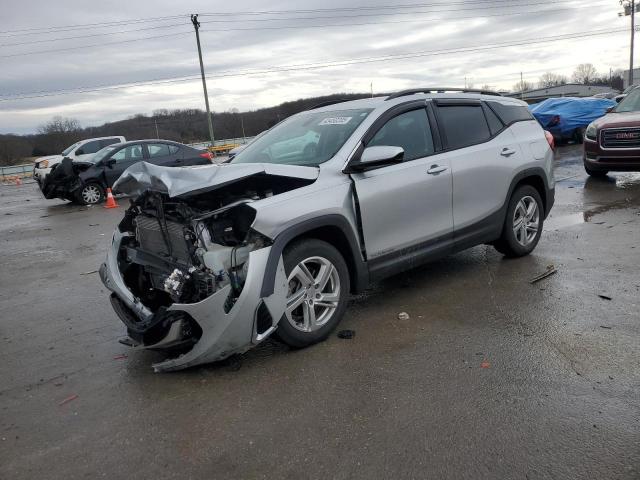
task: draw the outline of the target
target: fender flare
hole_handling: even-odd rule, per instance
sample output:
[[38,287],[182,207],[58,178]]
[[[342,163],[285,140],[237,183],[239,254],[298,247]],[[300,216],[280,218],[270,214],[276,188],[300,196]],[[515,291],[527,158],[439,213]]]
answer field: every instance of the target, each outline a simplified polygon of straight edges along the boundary
[[511,181],[506,199],[502,209],[504,214],[503,219],[510,200],[517,184],[521,182],[524,179],[530,177],[538,177],[542,182],[544,187],[543,198],[545,205],[545,218],[547,217],[554,203],[555,197],[555,188],[550,188],[548,182],[545,170],[541,167],[531,167],[518,172]]
[[365,288],[369,280],[368,264],[363,260],[359,245],[352,227],[345,217],[337,214],[328,214],[299,222],[281,231],[275,238],[266,264],[260,297],[264,298],[273,294],[277,267],[285,247],[295,238],[307,232],[323,227],[338,227],[347,239],[353,261],[354,271],[350,273],[355,280],[354,290],[359,291]]

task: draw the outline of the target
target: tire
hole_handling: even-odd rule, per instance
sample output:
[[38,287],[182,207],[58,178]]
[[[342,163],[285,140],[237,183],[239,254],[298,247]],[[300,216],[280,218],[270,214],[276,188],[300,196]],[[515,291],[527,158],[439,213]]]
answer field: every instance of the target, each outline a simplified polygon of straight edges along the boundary
[[607,176],[608,172],[608,170],[594,170],[588,167],[586,163],[585,162],[584,167],[584,168],[587,174],[594,177],[598,177],[601,178]]
[[[289,282],[289,288],[286,311],[279,323],[275,335],[284,343],[293,348],[303,348],[325,340],[341,320],[346,309],[350,288],[350,278],[347,264],[338,250],[326,242],[315,239],[305,239],[289,245],[284,252],[284,266]],[[326,281],[324,286],[316,287],[322,280]]]
[[95,182],[89,182],[84,185],[77,193],[77,202],[83,205],[93,205],[98,204],[104,201],[105,195],[104,189],[99,183]]
[[[532,252],[538,243],[542,232],[544,220],[544,213],[543,204],[539,192],[533,187],[529,185],[522,185],[513,193],[508,205],[507,212],[501,236],[494,246],[498,251],[508,257],[514,258],[527,255]],[[523,217],[524,209],[526,209],[525,218],[530,218],[526,222],[524,229],[515,227],[519,219]],[[535,209],[530,210],[533,203],[535,203]],[[533,227],[535,227],[535,234],[531,235],[534,231]]]

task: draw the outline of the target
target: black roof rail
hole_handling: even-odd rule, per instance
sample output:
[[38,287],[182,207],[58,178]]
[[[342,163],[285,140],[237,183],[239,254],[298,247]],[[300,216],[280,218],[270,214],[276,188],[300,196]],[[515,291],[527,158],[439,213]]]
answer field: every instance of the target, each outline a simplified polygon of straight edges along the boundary
[[485,95],[502,96],[500,93],[493,91],[489,90],[475,89],[461,88],[441,87],[430,87],[428,88],[421,88],[409,89],[397,92],[392,94],[388,96],[385,100],[389,100],[404,96],[406,96],[421,93],[444,93],[449,92],[472,93],[477,93]]
[[323,107],[328,106],[339,103],[341,103],[349,101],[349,99],[347,99],[341,98],[343,99],[332,100],[319,103],[312,106],[306,109],[307,111]]

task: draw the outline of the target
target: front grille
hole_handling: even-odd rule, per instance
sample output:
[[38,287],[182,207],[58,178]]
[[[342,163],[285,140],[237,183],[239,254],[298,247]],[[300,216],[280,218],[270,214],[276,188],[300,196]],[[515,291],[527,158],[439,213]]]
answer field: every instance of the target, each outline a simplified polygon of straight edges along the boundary
[[640,127],[628,127],[630,128],[610,129],[606,129],[602,130],[601,144],[603,148],[640,148]]
[[[136,227],[136,238],[140,245],[141,249],[161,256],[174,258],[185,263],[190,263],[190,257],[189,245],[185,237],[185,228],[182,224],[170,221],[166,221],[166,240],[158,218],[149,216],[140,215],[135,219]],[[171,248],[168,247],[167,240]]]

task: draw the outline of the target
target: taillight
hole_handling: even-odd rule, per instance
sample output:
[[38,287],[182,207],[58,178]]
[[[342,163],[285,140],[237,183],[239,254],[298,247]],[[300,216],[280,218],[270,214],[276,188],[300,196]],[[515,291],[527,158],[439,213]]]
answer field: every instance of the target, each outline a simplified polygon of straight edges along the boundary
[[214,156],[213,155],[212,153],[207,151],[199,154],[200,157],[208,159],[209,161],[213,161]]
[[553,136],[549,131],[545,130],[544,129],[544,133],[547,141],[550,147],[554,152],[555,150],[555,141]]

